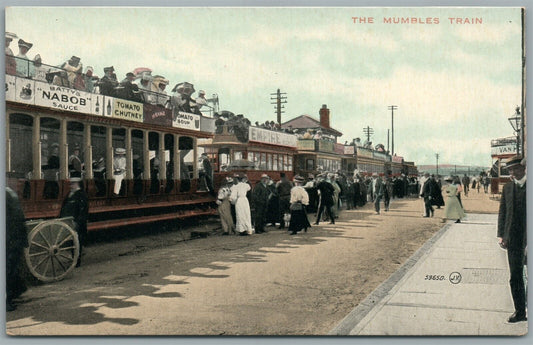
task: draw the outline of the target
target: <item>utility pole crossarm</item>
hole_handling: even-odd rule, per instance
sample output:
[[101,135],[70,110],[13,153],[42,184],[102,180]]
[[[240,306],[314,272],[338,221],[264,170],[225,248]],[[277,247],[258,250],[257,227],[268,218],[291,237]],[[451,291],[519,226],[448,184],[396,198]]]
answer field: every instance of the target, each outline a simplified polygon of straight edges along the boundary
[[276,102],[271,102],[273,105],[274,103],[277,116],[277,122],[280,126],[281,124],[281,114],[284,113],[281,109],[285,108],[281,105],[287,103],[286,98],[287,100],[286,93],[281,93],[279,88],[276,93],[270,94],[272,96],[276,96],[273,98],[271,97],[270,99],[275,101]]

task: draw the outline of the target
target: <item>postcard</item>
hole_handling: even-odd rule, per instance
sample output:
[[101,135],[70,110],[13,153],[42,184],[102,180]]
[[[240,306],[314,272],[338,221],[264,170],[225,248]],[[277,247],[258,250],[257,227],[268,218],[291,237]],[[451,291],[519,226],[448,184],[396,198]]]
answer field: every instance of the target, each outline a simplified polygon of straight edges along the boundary
[[6,329],[7,336],[406,336],[520,336],[527,335],[526,188],[527,124],[525,94],[525,8],[515,7],[12,7],[5,8],[5,169],[7,234]]

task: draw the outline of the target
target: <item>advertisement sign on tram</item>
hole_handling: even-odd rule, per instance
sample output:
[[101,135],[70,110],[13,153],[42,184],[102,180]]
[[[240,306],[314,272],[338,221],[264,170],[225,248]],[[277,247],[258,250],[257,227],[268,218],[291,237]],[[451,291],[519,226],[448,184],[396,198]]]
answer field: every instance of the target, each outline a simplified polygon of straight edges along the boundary
[[16,78],[15,85],[15,97],[17,102],[29,104],[35,104],[35,97],[36,93],[35,86],[36,83],[32,80],[20,78]]
[[149,104],[144,104],[144,122],[146,123],[164,126],[168,127],[172,126],[172,110],[164,108],[160,106]]
[[[108,97],[105,97],[107,103],[112,105],[112,111],[111,116],[115,118],[132,121],[139,122],[144,122],[143,104],[141,103],[129,101],[117,98],[110,98],[112,102],[109,102]],[[109,108],[109,104],[107,107]]]
[[[87,113],[91,113],[92,98],[92,94],[74,89],[69,88],[46,83],[44,82],[35,82],[35,105],[47,107],[54,109],[76,112]],[[27,83],[29,80],[20,78],[23,83]]]
[[398,156],[394,155],[393,157],[392,155],[392,162],[399,163],[403,163],[403,158],[402,156]]
[[344,152],[342,152],[346,155],[354,155],[355,153],[355,146],[351,146],[351,145],[349,146],[344,146]]
[[6,95],[6,100],[11,101],[16,101],[16,95],[15,97],[16,91],[16,79],[14,76],[5,74],[5,83],[6,91],[5,89]]
[[297,146],[297,138],[295,135],[286,133],[269,130],[257,127],[249,126],[249,140],[259,142],[277,145],[295,147]]
[[200,131],[200,115],[190,113],[182,112],[181,111],[174,114],[174,118],[172,122],[172,126],[175,127],[192,130],[199,131]]

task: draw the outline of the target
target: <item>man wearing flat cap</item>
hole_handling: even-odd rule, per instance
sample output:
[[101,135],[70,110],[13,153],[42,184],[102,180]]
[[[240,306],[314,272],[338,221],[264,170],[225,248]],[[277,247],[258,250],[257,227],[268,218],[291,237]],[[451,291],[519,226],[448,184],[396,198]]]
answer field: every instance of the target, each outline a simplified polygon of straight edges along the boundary
[[526,302],[525,283],[523,277],[523,273],[527,250],[526,201],[526,167],[522,163],[522,157],[516,156],[508,161],[506,165],[512,180],[505,185],[502,192],[498,220],[498,230],[497,235],[500,246],[507,250],[507,254],[510,273],[510,288],[515,310],[514,314],[508,318],[508,323],[514,323],[522,321],[527,321],[526,310]]
[[264,173],[261,177],[260,182],[257,183],[253,190],[252,194],[252,198],[254,210],[254,218],[255,232],[259,234],[266,232],[264,228],[265,227],[267,207],[268,207],[268,202],[270,191],[267,186],[267,183],[270,177]]
[[19,53],[16,57],[16,70],[17,76],[24,77],[29,77],[29,68],[30,62],[28,56],[26,55],[33,45],[32,43],[26,42],[20,38],[18,42],[19,49]]

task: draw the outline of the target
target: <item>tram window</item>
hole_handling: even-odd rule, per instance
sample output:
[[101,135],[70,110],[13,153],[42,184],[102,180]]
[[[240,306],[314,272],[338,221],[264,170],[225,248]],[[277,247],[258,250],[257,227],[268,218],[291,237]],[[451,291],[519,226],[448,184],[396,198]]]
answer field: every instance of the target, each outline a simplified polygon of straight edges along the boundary
[[107,183],[106,182],[106,167],[105,163],[106,151],[106,128],[103,126],[91,126],[91,138],[92,156],[93,160],[92,162],[94,182],[96,191],[96,196],[105,196]]
[[113,193],[116,195],[125,195],[126,191],[126,184],[124,180],[126,174],[126,170],[128,166],[128,162],[126,162],[125,154],[126,144],[126,129],[122,128],[113,128],[111,132],[112,132],[112,136],[113,158],[113,171],[112,176],[108,176],[108,178],[112,178],[114,180],[114,188]]
[[32,145],[32,136],[33,118],[30,116],[22,114],[11,114],[9,118],[10,151],[8,152],[10,160],[10,164],[8,173],[8,177],[19,178],[27,177],[27,174],[33,170],[32,163],[33,148]]
[[293,158],[292,156],[288,156],[288,171],[292,171],[293,169]]
[[225,148],[220,148],[218,152],[218,157],[219,171],[227,171],[228,167],[229,167],[230,161],[229,149]]
[[265,170],[267,169],[266,154],[267,153],[260,153],[259,170]]
[[306,162],[306,170],[311,170],[309,171],[315,170],[315,166],[314,162],[315,163],[314,159],[307,159]]
[[159,133],[155,132],[149,132],[148,141],[149,141],[150,173],[150,177],[151,181],[150,186],[150,193],[155,194],[159,193],[160,189],[160,184],[159,180],[160,178],[159,173],[160,171],[161,157],[159,157],[159,146],[160,148],[159,142],[160,138]]
[[45,199],[57,199],[59,195],[59,183],[58,185],[60,164],[59,153],[59,137],[60,123],[58,119],[42,117],[40,121],[41,160],[41,178],[45,180],[44,188],[42,192]]
[[69,150],[68,155],[68,163],[69,175],[72,177],[82,177],[84,169],[83,163],[84,159],[83,145],[84,141],[83,138],[84,126],[81,122],[69,121],[67,124],[67,142]]
[[132,130],[131,135],[132,159],[132,173],[134,181],[133,184],[133,195],[141,195],[143,191],[143,181],[142,183],[144,168],[143,169],[144,155],[144,148],[143,144],[144,136],[144,132],[140,130]]
[[243,155],[242,151],[235,151],[234,154],[234,160],[242,160]]
[[254,167],[255,170],[259,169],[260,163],[260,154],[257,152],[255,152],[253,157]]
[[193,143],[193,139],[189,137],[180,137],[178,145],[180,152],[180,192],[188,192],[191,187],[191,181],[193,173],[193,162],[195,158],[193,149],[194,145]]
[[278,160],[278,156],[279,155],[275,154],[273,156],[273,165],[272,167],[274,171],[279,171]]
[[168,193],[174,189],[174,136],[171,134],[165,134],[164,139],[165,152],[166,160],[165,158],[166,166],[166,181],[165,192]]
[[273,157],[272,154],[267,154],[267,170],[272,170],[273,163],[272,161]]

